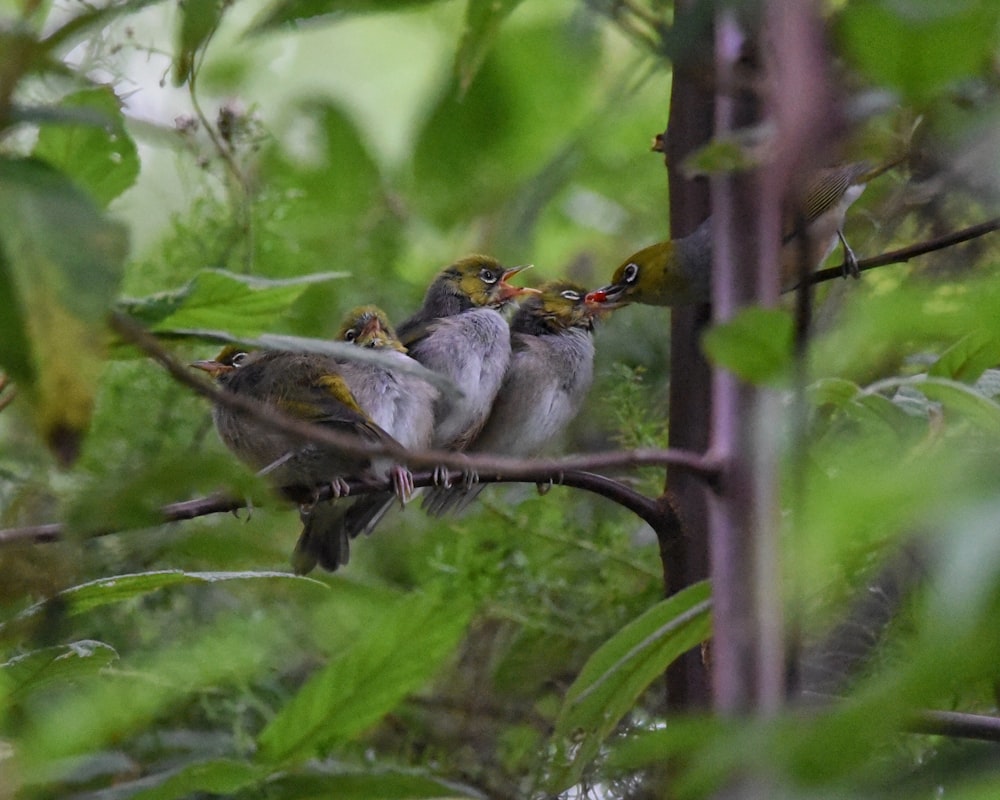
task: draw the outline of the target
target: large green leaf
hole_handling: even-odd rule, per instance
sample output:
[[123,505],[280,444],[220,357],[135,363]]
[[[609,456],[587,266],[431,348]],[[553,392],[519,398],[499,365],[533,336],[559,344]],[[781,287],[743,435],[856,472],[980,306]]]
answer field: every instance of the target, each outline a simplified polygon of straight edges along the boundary
[[133,599],[168,587],[198,583],[215,583],[223,581],[240,581],[270,579],[278,579],[307,582],[322,587],[326,585],[313,579],[282,572],[190,572],[179,570],[163,570],[121,575],[93,580],[59,592],[54,598],[33,605],[19,615],[19,619],[43,613],[55,603],[69,616],[81,614],[102,606]]
[[792,355],[792,320],[785,312],[751,307],[727,322],[713,327],[703,337],[702,346],[713,363],[729,370],[748,382],[763,383],[774,380],[784,374],[791,365]]
[[326,800],[331,797],[340,800],[370,800],[375,797],[381,800],[445,800],[451,798],[483,798],[482,794],[469,787],[463,787],[422,775],[379,769],[367,773],[338,770],[323,774],[299,774],[283,775],[267,782],[267,797],[271,800]]
[[942,353],[928,371],[928,375],[970,383],[976,381],[985,370],[1000,363],[1000,339],[995,334],[980,330],[975,330],[964,336]]
[[31,411],[46,440],[64,462],[74,460],[81,435],[89,423],[97,377],[103,356],[105,339],[103,320],[116,292],[127,247],[126,230],[106,218],[80,189],[55,169],[34,159],[1,159],[0,168],[0,307],[4,308],[2,332],[9,337],[0,353],[1,364],[29,393]]
[[258,740],[260,758],[270,764],[309,758],[332,744],[348,741],[375,723],[395,707],[408,695],[424,686],[454,649],[466,628],[472,609],[454,598],[447,599],[431,596],[404,598],[380,613],[375,613],[355,639],[325,667],[312,677],[261,733]]
[[179,800],[196,794],[207,793],[215,795],[230,796],[261,781],[267,774],[266,770],[249,762],[232,759],[217,759],[192,764],[165,774],[149,776],[143,780],[144,785],[154,781],[154,786],[129,795],[132,800]]
[[128,299],[119,303],[119,307],[155,331],[182,329],[221,328],[234,336],[255,336],[268,330],[275,318],[287,311],[311,285],[346,277],[346,273],[320,273],[285,279],[274,280],[232,273],[221,269],[205,269],[178,289],[139,299]]
[[649,685],[664,673],[668,665],[685,652],[696,646],[710,636],[710,587],[706,581],[687,588],[652,607],[603,644],[589,659],[568,691],[557,720],[553,739],[557,755],[550,781],[553,790],[562,790],[576,781],[588,763],[597,753],[602,743]]
[[77,184],[88,190],[98,203],[105,206],[133,184],[139,172],[139,160],[135,144],[126,130],[119,100],[111,87],[99,87],[74,93],[64,98],[59,108],[95,112],[100,116],[101,124],[42,125],[34,152],[35,156],[47,162],[75,180]]
[[177,53],[174,63],[173,77],[175,85],[180,85],[190,79],[196,67],[196,61],[199,50],[207,43],[217,27],[225,10],[229,4],[220,0],[186,0],[179,7],[179,24],[177,36]]

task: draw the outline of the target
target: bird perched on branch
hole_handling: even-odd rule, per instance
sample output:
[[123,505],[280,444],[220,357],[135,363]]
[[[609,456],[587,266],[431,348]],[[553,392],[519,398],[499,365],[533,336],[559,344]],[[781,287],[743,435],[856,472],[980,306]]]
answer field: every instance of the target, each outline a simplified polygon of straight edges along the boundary
[[421,308],[398,327],[399,337],[413,359],[452,381],[461,393],[440,398],[437,405],[433,447],[460,450],[472,440],[485,422],[505,374],[511,353],[509,327],[499,310],[520,296],[538,293],[535,289],[512,286],[506,281],[527,267],[505,268],[489,256],[473,255],[460,260],[442,270],[428,288]]
[[[634,302],[650,305],[671,306],[708,302],[711,298],[712,243],[711,220],[707,219],[688,236],[651,245],[629,256],[615,271],[609,284],[588,294],[588,301],[608,304],[612,308]],[[798,281],[802,260],[812,270],[818,268],[840,241],[845,251],[845,275],[858,276],[857,259],[844,238],[842,230],[848,208],[859,197],[868,181],[896,165],[898,160],[876,168],[862,162],[821,170],[807,184],[796,212],[787,215],[784,224],[781,269],[783,290],[793,288]]]
[[[269,406],[288,416],[374,444],[398,444],[386,431],[373,422],[357,401],[353,386],[362,388],[370,378],[367,366],[313,353],[281,351],[247,352],[229,345],[214,360],[194,362],[193,366],[209,373],[225,391],[261,403],[264,415]],[[407,470],[393,465],[389,458],[354,453],[277,430],[260,418],[218,403],[213,410],[214,423],[223,443],[241,459],[281,488],[297,487],[296,497],[315,493],[315,486],[329,484],[336,498],[349,492],[346,477],[392,477],[397,496],[404,500],[412,491],[412,481]],[[296,554],[304,541],[323,541],[322,552],[311,554],[312,564],[296,563],[297,570],[306,571],[318,562],[331,571],[350,556],[346,537],[326,537],[329,504],[312,500],[299,505],[304,528]]]
[[[430,446],[434,430],[434,408],[440,394],[437,389],[411,370],[395,368],[390,364],[367,362],[356,365],[366,376],[364,380],[351,382],[357,403],[374,423],[407,449],[422,450]],[[363,306],[349,311],[343,320],[337,339],[360,347],[379,351],[400,367],[412,362],[383,311],[374,306]],[[340,503],[325,527],[327,539],[348,541],[363,533],[370,533],[393,503],[395,494],[379,492],[360,497],[349,504]],[[310,552],[324,552],[324,542],[315,535],[307,537],[305,530],[296,551],[296,568],[302,572],[307,565]]]
[[[562,433],[578,412],[592,383],[594,354],[593,333],[596,318],[607,310],[605,305],[585,302],[586,290],[572,282],[557,280],[541,285],[539,294],[526,298],[510,322],[512,357],[486,423],[467,448],[468,452],[520,455],[536,454]],[[437,487],[424,496],[423,509],[437,515],[463,508],[476,498],[484,486],[450,488]]]

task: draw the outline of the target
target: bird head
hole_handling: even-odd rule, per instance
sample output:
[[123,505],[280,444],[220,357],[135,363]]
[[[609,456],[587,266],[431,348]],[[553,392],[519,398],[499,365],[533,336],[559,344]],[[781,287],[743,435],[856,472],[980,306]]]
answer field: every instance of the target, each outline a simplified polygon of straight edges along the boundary
[[214,379],[220,379],[244,365],[250,357],[249,352],[237,345],[226,345],[213,360],[201,360],[193,362],[189,366],[205,371]]
[[674,305],[691,292],[688,277],[677,262],[675,243],[671,241],[663,241],[647,247],[629,256],[614,272],[610,283],[587,294],[585,298],[586,303],[599,304],[609,311],[634,302],[655,305]]
[[602,314],[612,309],[603,302],[592,302],[587,300],[587,291],[580,286],[567,280],[556,280],[545,283],[539,289],[539,293],[527,299],[519,310],[511,324],[512,329],[541,327],[551,332],[557,332],[581,327],[589,332],[593,330],[595,320]]
[[373,305],[354,308],[344,317],[337,339],[363,347],[375,349],[391,349],[406,353],[406,348],[399,340],[384,311]]
[[441,272],[435,282],[447,291],[464,298],[471,306],[499,308],[522,295],[539,293],[536,289],[512,286],[507,281],[521,271],[530,267],[530,265],[506,268],[493,258],[481,255],[473,255],[459,260]]

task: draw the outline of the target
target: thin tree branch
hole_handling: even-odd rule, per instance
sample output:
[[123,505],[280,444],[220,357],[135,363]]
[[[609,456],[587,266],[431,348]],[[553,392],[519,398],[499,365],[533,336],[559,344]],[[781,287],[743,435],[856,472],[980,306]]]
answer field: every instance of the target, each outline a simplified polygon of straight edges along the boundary
[[[915,257],[957,245],[1000,229],[1000,217],[999,217],[939,237],[858,261],[858,268],[862,271],[898,263],[904,263]],[[815,284],[841,277],[845,274],[845,266],[843,265],[818,270],[810,276],[810,283]]]
[[[486,474],[479,477],[479,483],[497,483],[520,482],[561,485],[585,490],[612,500],[636,514],[659,533],[663,531],[680,532],[679,524],[672,509],[656,500],[645,496],[619,481],[589,472],[570,470],[554,474],[549,470],[525,467],[519,474],[503,476]],[[200,498],[165,505],[160,510],[160,518],[153,525],[181,521],[214,514],[233,512],[248,506],[248,501],[219,493]],[[47,543],[62,540],[67,530],[63,522],[18,528],[0,529],[0,546],[22,543]],[[387,478],[376,481],[349,480],[350,496],[393,491],[392,481]],[[413,475],[415,489],[435,485],[435,471],[426,471]],[[119,528],[109,527],[87,531],[88,538],[122,532]],[[315,495],[317,500],[327,500],[332,498],[331,486],[317,486]],[[456,470],[448,473],[449,480],[458,485],[466,473]]]
[[716,463],[704,455],[683,450],[650,448],[590,454],[582,454],[550,459],[523,459],[499,456],[464,454],[438,450],[409,451],[398,444],[366,442],[357,437],[301,421],[282,413],[273,407],[220,389],[199,376],[172,356],[150,333],[124,314],[116,312],[111,315],[110,325],[119,335],[140,348],[167,370],[172,377],[215,403],[247,415],[279,432],[354,454],[365,455],[388,455],[399,463],[412,467],[442,467],[463,471],[474,470],[483,475],[541,482],[558,481],[558,475],[571,471],[607,470],[633,467],[674,465],[686,469],[710,482],[718,472]]

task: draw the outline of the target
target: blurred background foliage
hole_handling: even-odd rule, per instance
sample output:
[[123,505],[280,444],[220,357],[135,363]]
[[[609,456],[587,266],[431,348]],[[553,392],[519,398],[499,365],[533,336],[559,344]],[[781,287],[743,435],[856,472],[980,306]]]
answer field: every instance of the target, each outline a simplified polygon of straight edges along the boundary
[[[893,643],[845,703],[822,713],[742,726],[710,720],[665,723],[655,675],[707,632],[705,586],[662,604],[661,564],[650,529],[611,503],[558,487],[542,498],[530,486],[488,490],[476,511],[457,520],[431,521],[412,507],[356,546],[347,570],[303,579],[286,574],[298,518],[228,456],[214,436],[207,404],[106,332],[107,310],[124,307],[163,333],[182,327],[329,337],[346,308],[375,301],[398,320],[416,308],[433,273],[462,253],[485,251],[508,263],[535,263],[532,282],[563,275],[593,287],[628,253],[668,234],[665,169],[649,145],[666,124],[671,57],[693,32],[668,28],[672,4],[656,0],[399,1],[335,0],[128,2],[88,5],[6,1],[0,10],[0,363],[18,394],[0,416],[0,525],[69,524],[64,543],[0,547],[0,798],[360,797],[705,796],[733,770],[760,776],[784,796],[997,796],[996,751],[897,733],[914,707],[995,710],[999,636],[995,626],[1000,570],[997,528],[1000,340],[998,243],[988,238],[820,289],[808,391],[808,444],[788,459],[788,614],[812,642],[898,544],[918,541],[930,579],[893,627]],[[998,13],[990,0],[950,4],[857,0],[826,5],[853,130],[843,155],[880,161],[907,152],[905,167],[877,180],[852,209],[846,234],[861,257],[911,243],[994,215],[1000,182]],[[665,444],[668,311],[629,307],[600,327],[596,387],[563,447],[575,451]],[[159,506],[225,488],[256,499],[253,511],[152,527]],[[215,346],[168,338],[180,359],[209,357]],[[656,495],[662,477],[654,470],[627,478]],[[660,783],[654,767],[673,754],[674,780]]]

